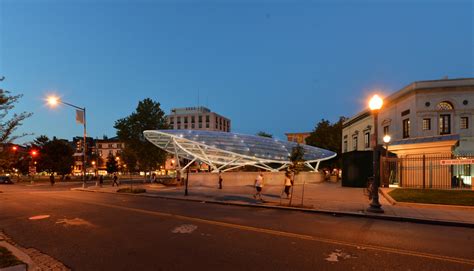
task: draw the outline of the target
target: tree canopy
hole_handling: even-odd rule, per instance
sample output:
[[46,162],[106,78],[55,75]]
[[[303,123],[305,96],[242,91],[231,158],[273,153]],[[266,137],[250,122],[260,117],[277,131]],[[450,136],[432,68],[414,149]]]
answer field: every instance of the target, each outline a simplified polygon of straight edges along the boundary
[[109,154],[107,158],[106,165],[106,169],[107,173],[111,174],[117,172],[118,170],[118,163],[115,157],[111,154]]
[[58,174],[63,175],[69,174],[74,163],[74,156],[73,158],[74,151],[73,147],[65,140],[58,139],[54,136],[52,140],[50,140],[45,136],[40,136],[33,142],[41,142],[40,146],[36,145],[39,147],[39,154],[36,159],[38,163],[37,166],[39,171],[45,171],[49,173],[53,173],[54,172]]
[[342,125],[346,118],[341,116],[338,121],[334,123],[332,123],[328,120],[323,119],[319,122],[306,140],[306,144],[313,146],[329,150],[337,153],[337,158],[328,161],[324,161],[320,167],[324,166],[335,167],[341,167],[342,165],[341,154],[342,146]]
[[127,161],[136,161],[139,170],[149,171],[156,168],[158,164],[163,164],[166,159],[166,153],[162,150],[156,147],[144,138],[143,131],[150,130],[167,129],[168,127],[165,118],[165,114],[160,107],[160,103],[156,102],[149,98],[146,98],[138,103],[136,110],[130,115],[116,121],[114,126],[117,130],[117,136],[125,145],[124,151],[127,155]]
[[4,144],[6,143],[10,143],[17,139],[28,134],[13,135],[19,126],[21,126],[23,121],[32,115],[32,113],[25,112],[17,113],[12,113],[15,106],[23,95],[11,95],[10,92],[2,89],[0,89],[0,143]]
[[273,135],[269,133],[262,131],[259,132],[255,135],[263,137],[273,138]]

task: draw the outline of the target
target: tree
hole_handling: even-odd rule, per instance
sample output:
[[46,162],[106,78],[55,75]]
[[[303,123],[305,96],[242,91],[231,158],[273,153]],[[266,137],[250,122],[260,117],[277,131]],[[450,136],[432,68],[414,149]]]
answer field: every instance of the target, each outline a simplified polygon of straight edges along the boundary
[[321,166],[334,167],[340,168],[342,165],[341,153],[342,147],[342,128],[343,122],[347,119],[344,117],[340,117],[338,121],[334,123],[330,123],[330,121],[323,119],[317,124],[314,130],[306,140],[306,143],[309,145],[333,151],[337,153],[337,158],[326,161],[321,162]]
[[39,151],[39,156],[37,159],[39,171],[45,171],[49,173],[56,173],[63,176],[69,174],[74,163],[74,149],[64,140],[57,139],[55,136],[51,141],[43,142],[41,147]]
[[107,173],[111,174],[117,172],[118,170],[118,163],[115,157],[111,154],[109,154],[107,158],[106,165],[106,169]]
[[129,149],[125,148],[121,153],[122,160],[128,170],[129,173],[134,172],[135,168],[136,170],[137,162],[137,158],[133,152]]
[[[291,163],[289,167],[289,169],[293,174],[293,179],[295,182],[296,175],[298,175],[300,171],[304,170],[304,152],[305,154],[304,148],[300,145],[298,143],[298,145],[292,148],[292,152],[290,154],[289,159]],[[292,203],[293,191],[291,193],[291,195],[289,205]],[[304,187],[305,181],[303,184],[303,190],[302,200],[304,197]],[[294,184],[292,188],[292,191],[293,190]]]
[[11,111],[14,109],[15,105],[23,95],[10,95],[10,92],[2,89],[0,89],[0,143],[4,144],[6,143],[10,143],[17,139],[27,135],[26,133],[18,135],[14,135],[14,132],[21,126],[23,121],[31,116],[33,114],[27,112],[15,113],[11,114],[11,117],[9,117]]
[[169,129],[165,119],[165,114],[160,107],[160,103],[156,102],[149,98],[146,98],[138,103],[136,110],[130,115],[116,121],[114,126],[117,130],[117,136],[125,145],[124,152],[126,152],[130,159],[134,158],[139,169],[145,171],[150,171],[156,168],[158,164],[163,164],[166,160],[166,154],[164,150],[159,149],[144,138],[143,131],[150,130]]
[[263,132],[265,131],[261,131],[257,133],[257,136],[265,137],[269,138],[273,138],[273,135],[269,133]]
[[42,135],[37,137],[33,140],[33,141],[31,145],[38,147],[38,148],[42,148],[45,144],[49,142],[50,140],[46,135]]
[[[11,143],[17,139],[27,135],[26,133],[15,135],[15,130],[22,125],[23,121],[32,115],[32,113],[23,112],[19,113],[15,113],[11,114],[12,111],[22,96],[23,95],[11,95],[9,91],[0,88],[0,143],[2,146],[6,146]],[[12,156],[8,148],[4,148],[3,151],[0,151],[0,168],[9,170],[12,165],[16,161],[12,161]],[[0,81],[5,80],[2,76]]]

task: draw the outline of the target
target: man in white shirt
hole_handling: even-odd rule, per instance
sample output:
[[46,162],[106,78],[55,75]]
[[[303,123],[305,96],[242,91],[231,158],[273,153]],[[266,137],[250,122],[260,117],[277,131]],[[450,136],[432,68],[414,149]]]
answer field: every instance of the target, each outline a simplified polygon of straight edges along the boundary
[[261,194],[262,189],[264,185],[264,182],[263,173],[260,173],[257,177],[255,181],[256,194],[254,196],[255,199],[257,199],[257,197],[261,200],[263,200]]

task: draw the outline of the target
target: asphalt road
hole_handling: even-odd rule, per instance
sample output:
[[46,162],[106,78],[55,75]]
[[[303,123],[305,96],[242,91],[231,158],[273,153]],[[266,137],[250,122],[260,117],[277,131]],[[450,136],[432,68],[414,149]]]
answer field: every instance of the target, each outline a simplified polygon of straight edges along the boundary
[[[474,270],[474,229],[438,226],[350,217],[336,217],[328,215],[244,207],[230,206],[132,196],[73,191],[69,191],[70,185],[58,185],[53,188],[46,185],[15,185],[0,187],[0,228],[17,243],[25,247],[33,247],[59,260],[74,270],[270,270]],[[28,219],[40,215],[49,215],[49,218],[34,220]]]

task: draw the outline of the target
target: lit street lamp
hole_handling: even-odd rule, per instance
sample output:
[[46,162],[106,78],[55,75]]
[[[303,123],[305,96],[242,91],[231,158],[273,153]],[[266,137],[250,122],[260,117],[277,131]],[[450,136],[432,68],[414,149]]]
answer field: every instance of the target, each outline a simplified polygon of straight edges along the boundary
[[[86,176],[86,135],[87,137],[86,128],[86,109],[85,107],[81,107],[62,101],[59,97],[55,96],[50,96],[48,97],[47,98],[47,102],[50,106],[51,107],[55,107],[59,105],[59,104],[63,104],[72,107],[76,109],[76,120],[81,123],[83,124],[83,163],[82,167],[83,175],[82,177],[83,181],[83,188],[85,188]],[[82,113],[82,118],[80,117],[80,113]]]
[[374,95],[369,102],[369,107],[372,112],[374,120],[374,135],[373,158],[373,182],[371,188],[372,201],[367,211],[377,213],[382,213],[385,211],[381,207],[379,200],[379,194],[378,192],[380,184],[380,178],[379,157],[378,134],[378,114],[383,105],[383,99],[378,96],[379,95]]

